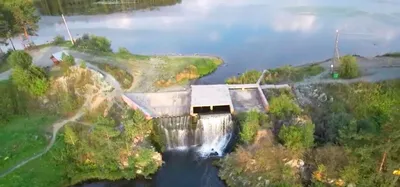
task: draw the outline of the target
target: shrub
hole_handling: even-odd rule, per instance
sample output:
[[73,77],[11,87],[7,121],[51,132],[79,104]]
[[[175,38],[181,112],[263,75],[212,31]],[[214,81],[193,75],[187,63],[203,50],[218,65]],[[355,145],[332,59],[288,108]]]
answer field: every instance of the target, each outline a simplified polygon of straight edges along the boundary
[[242,113],[239,117],[239,121],[241,129],[239,135],[240,135],[240,139],[243,143],[248,144],[252,143],[261,125],[262,125],[266,127],[270,127],[269,126],[265,124],[269,124],[268,120],[265,115],[264,115],[255,110],[246,113]]
[[270,113],[279,118],[283,118],[292,116],[293,115],[297,115],[301,113],[301,109],[300,108],[294,101],[294,100],[285,94],[284,94],[277,97],[272,98],[270,104]]
[[225,82],[228,84],[247,84],[256,83],[261,75],[261,72],[256,70],[249,70],[251,71],[247,71],[241,75],[236,77],[235,76],[233,77],[228,78]]
[[120,49],[119,47],[117,54],[116,52],[117,57],[124,58],[128,58],[132,55],[127,48],[121,47]]
[[80,68],[86,69],[87,67],[85,60],[84,62],[83,60],[80,64]]
[[312,65],[296,67],[290,66],[284,66],[279,68],[273,69],[269,69],[269,71],[265,73],[264,79],[264,83],[268,83],[271,84],[285,82],[290,82],[294,81],[295,82],[302,81],[304,78],[317,75],[324,71],[324,68],[317,64],[312,64]]
[[27,69],[24,69],[19,66],[18,66],[16,67],[15,67],[12,73],[12,78],[13,82],[17,87],[18,89],[28,93],[32,95],[33,96],[40,96],[44,95],[47,90],[49,86],[49,83],[44,69],[36,66],[31,66]]
[[313,123],[309,122],[303,125],[296,125],[284,126],[280,129],[279,136],[280,140],[284,143],[285,146],[294,151],[298,151],[309,148],[313,145],[314,141],[314,135],[313,137],[315,125]]
[[71,55],[70,55],[63,53],[62,56],[62,63],[67,64],[65,65],[71,66],[75,65],[75,58]]
[[340,58],[340,62],[339,73],[341,77],[349,79],[358,77],[359,75],[359,71],[356,57],[348,55],[347,55]]
[[86,34],[82,36],[84,37],[78,39],[75,46],[77,49],[86,50],[93,52],[97,52],[110,53],[112,52],[111,46],[111,42],[107,38],[99,36],[91,35],[90,36]]
[[23,69],[28,69],[32,64],[32,58],[29,54],[24,51],[15,51],[11,53],[7,60],[8,62],[13,68],[17,67],[17,66],[22,68]]
[[57,35],[53,40],[53,44],[58,45],[63,44],[65,41],[65,37],[61,35]]

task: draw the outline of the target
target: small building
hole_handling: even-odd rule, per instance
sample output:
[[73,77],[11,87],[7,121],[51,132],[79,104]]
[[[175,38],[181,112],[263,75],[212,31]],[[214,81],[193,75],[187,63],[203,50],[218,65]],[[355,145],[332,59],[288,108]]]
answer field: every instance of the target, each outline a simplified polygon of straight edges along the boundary
[[228,112],[233,113],[234,109],[231,98],[228,86],[226,85],[191,85],[191,103],[190,114],[195,115],[200,113],[217,112],[215,111],[222,112]]
[[54,65],[58,65],[62,62],[62,58],[63,54],[68,55],[69,55],[68,53],[64,51],[62,51],[52,54],[52,56],[50,58],[53,62]]

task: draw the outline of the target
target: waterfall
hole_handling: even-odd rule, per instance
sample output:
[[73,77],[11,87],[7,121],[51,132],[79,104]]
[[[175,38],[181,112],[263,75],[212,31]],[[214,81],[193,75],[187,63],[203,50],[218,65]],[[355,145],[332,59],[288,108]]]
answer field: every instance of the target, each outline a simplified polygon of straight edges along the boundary
[[185,149],[196,146],[201,156],[207,156],[211,154],[215,154],[222,155],[225,148],[229,141],[233,131],[233,123],[231,118],[231,114],[209,114],[207,115],[200,115],[199,119],[196,123],[192,123],[190,116],[160,118],[158,124],[161,133],[163,133],[164,140],[166,143],[166,149]]

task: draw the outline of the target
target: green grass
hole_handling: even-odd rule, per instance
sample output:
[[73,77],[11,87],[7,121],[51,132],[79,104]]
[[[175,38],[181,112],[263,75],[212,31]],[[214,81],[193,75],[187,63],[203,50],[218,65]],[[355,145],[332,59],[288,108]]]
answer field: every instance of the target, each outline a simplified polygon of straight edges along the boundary
[[0,179],[0,187],[20,187],[25,186],[34,187],[52,186],[56,187],[68,185],[67,176],[65,172],[69,164],[65,158],[65,146],[64,139],[61,134],[57,139],[51,150],[37,159],[31,161],[25,165],[15,170],[4,177]]
[[53,123],[57,120],[57,116],[49,116],[41,114],[26,116],[16,116],[12,118],[9,122],[0,123],[0,129],[1,127],[0,136],[1,147],[0,150],[0,172],[3,172],[20,162],[40,152],[47,146],[48,142],[46,138],[46,131],[50,126]]
[[308,77],[315,76],[323,72],[324,68],[317,64],[312,64],[314,65],[296,67],[290,66],[284,66],[279,68],[273,69],[269,69],[267,73],[266,73],[262,82],[265,84],[287,83],[292,82],[298,82],[303,80]]

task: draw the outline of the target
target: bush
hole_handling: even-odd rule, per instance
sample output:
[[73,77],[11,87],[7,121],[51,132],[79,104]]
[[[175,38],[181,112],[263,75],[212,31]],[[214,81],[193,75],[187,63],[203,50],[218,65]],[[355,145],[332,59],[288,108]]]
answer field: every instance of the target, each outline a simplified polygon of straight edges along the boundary
[[359,70],[356,57],[348,55],[347,55],[340,58],[340,62],[339,73],[341,77],[349,79],[358,77],[359,75]]
[[262,73],[256,70],[250,70],[252,71],[247,71],[241,75],[236,77],[235,76],[233,77],[228,78],[225,82],[228,84],[255,84],[258,80],[260,77]]
[[99,36],[91,35],[90,36],[86,34],[81,38],[80,38],[76,41],[75,48],[80,49],[85,51],[87,50],[88,51],[97,53],[98,52],[107,53],[111,53],[112,51],[111,46],[111,42],[107,38]]
[[85,69],[87,68],[86,62],[84,61],[83,60],[80,64],[80,68]]
[[23,69],[28,69],[32,64],[32,58],[29,54],[24,51],[15,51],[11,53],[7,60],[8,62],[13,68],[17,67],[17,66],[22,68]]
[[64,43],[65,41],[65,37],[60,35],[57,35],[53,40],[53,44],[58,45],[60,45]]
[[300,108],[294,101],[294,100],[287,95],[285,94],[272,98],[270,104],[270,113],[279,118],[283,118],[290,117],[293,115],[298,115],[301,113],[301,109]]
[[280,129],[279,136],[280,140],[284,143],[285,146],[294,151],[300,151],[309,148],[313,145],[314,141],[314,131],[315,125],[310,122],[305,123],[307,124],[301,125],[296,125],[284,126]]
[[251,111],[246,113],[242,113],[239,117],[239,121],[241,129],[239,135],[240,135],[240,139],[243,143],[248,144],[252,143],[261,125],[265,126],[263,127],[267,127],[269,126],[265,124],[269,124],[268,119],[266,119],[266,116],[262,114],[257,111]]
[[62,63],[67,64],[65,65],[71,66],[75,65],[75,58],[71,55],[70,55],[63,53],[62,56]]
[[296,67],[290,66],[284,66],[279,68],[273,69],[269,69],[265,74],[263,82],[264,83],[272,84],[286,82],[295,82],[302,81],[304,78],[317,75],[324,71],[324,68],[317,64],[311,64],[313,65]]
[[41,96],[45,94],[49,86],[49,83],[44,69],[36,66],[31,66],[27,69],[24,69],[19,66],[15,67],[12,73],[12,78],[13,82],[18,88],[18,89],[28,93],[32,95],[33,96]]

